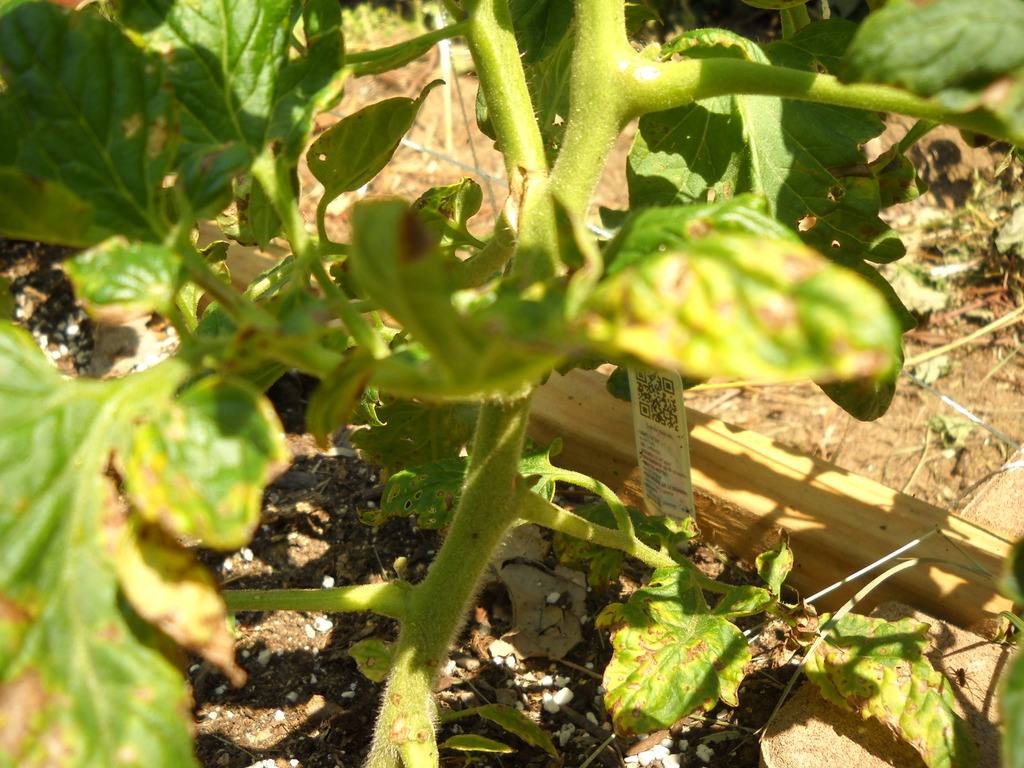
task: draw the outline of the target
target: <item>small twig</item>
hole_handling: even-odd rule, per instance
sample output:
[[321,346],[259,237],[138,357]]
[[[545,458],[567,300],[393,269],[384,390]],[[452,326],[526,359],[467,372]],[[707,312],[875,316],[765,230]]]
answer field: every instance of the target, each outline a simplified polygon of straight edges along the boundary
[[904,494],[908,493],[915,481],[921,469],[925,463],[930,445],[931,435],[931,430],[926,427],[925,436],[925,440],[922,452],[920,458],[902,490]]

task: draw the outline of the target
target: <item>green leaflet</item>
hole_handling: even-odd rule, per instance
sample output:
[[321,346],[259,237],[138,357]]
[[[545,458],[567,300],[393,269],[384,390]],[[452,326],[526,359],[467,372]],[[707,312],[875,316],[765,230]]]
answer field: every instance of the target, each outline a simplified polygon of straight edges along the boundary
[[832,625],[823,641],[807,659],[805,668],[808,678],[816,684],[825,698],[837,705],[858,713],[864,718],[875,717],[918,751],[929,768],[969,768],[978,764],[977,749],[964,722],[953,711],[955,699],[949,681],[934,669],[924,654],[927,625],[908,619],[895,622],[848,613]]
[[413,209],[428,230],[438,238],[440,247],[451,249],[465,247],[482,248],[485,244],[468,232],[467,221],[480,210],[483,198],[482,190],[479,184],[467,177],[452,185],[431,188],[421,195],[413,204]]
[[[460,496],[469,464],[469,457],[455,457],[432,462],[397,472],[390,477],[384,486],[380,508],[362,512],[363,523],[378,525],[393,516],[417,515],[420,527],[426,529],[439,529],[450,523]],[[519,470],[523,478],[534,479],[532,491],[549,500],[553,497],[555,481],[574,475],[551,464],[550,455],[557,443],[526,453],[520,461]]]
[[94,310],[114,305],[125,309],[147,313],[160,312],[166,315],[171,312],[180,281],[178,257],[173,251],[161,245],[129,242],[124,237],[115,237],[104,241],[67,262],[66,268],[75,285],[76,295]]
[[417,99],[397,97],[372,104],[344,118],[319,136],[312,144],[306,154],[309,170],[325,188],[320,205],[321,210],[342,193],[355,190],[372,180],[389,162],[404,135],[411,129],[418,112],[429,92],[442,81],[435,81],[424,87]]
[[[204,4],[177,0],[121,0],[118,11],[121,22],[144,39],[147,46],[162,55],[175,96],[180,105],[182,142],[178,166],[194,210],[199,211],[221,208],[227,201],[231,180],[273,145],[279,158],[294,165],[309,136],[314,115],[336,101],[341,93],[343,49],[338,5],[327,0],[267,0],[258,4],[220,0]],[[292,33],[300,14],[304,23],[305,43],[293,47]]]
[[596,619],[595,626],[611,628],[614,653],[604,674],[605,702],[618,734],[623,736],[666,728],[681,718],[697,710],[710,710],[720,699],[731,706],[737,705],[737,690],[750,655],[745,637],[724,615],[709,612],[699,587],[688,568],[656,569],[649,586],[634,593],[628,603],[608,606]]
[[385,680],[390,669],[392,658],[391,647],[378,638],[367,638],[352,645],[348,650],[348,654],[356,661],[359,671],[368,679],[379,684]]
[[[851,267],[865,259],[889,263],[905,253],[899,239],[877,215],[882,202],[876,180],[846,175],[864,167],[865,159],[858,146],[882,132],[882,122],[872,113],[802,102],[789,102],[773,97],[736,95],[716,98],[641,118],[638,136],[629,157],[628,174],[631,207],[705,201],[711,191],[720,201],[747,191],[765,196],[773,215],[830,258]],[[816,71],[834,66],[853,33],[854,25],[838,19],[814,23],[780,44],[761,49],[749,41],[721,30],[691,32],[666,47],[662,55],[677,53],[693,57],[735,57],[782,66]],[[820,132],[823,125],[829,126],[827,137]]]
[[[539,285],[523,296],[515,284],[482,296],[458,292],[457,258],[442,252],[414,212],[401,200],[364,201],[353,208],[353,240],[348,262],[355,282],[365,296],[396,319],[408,333],[411,342],[396,346],[394,355],[378,362],[370,385],[395,396],[472,399],[482,393],[521,388],[524,382],[545,375],[562,356],[561,305],[565,292]],[[507,341],[504,345],[495,343],[496,337]]]
[[1006,768],[1024,768],[1024,656],[1019,654],[1011,661],[1009,669],[1002,682],[1000,708],[1003,727],[1002,738],[1002,754]]
[[993,113],[1017,129],[1024,124],[1024,4],[1017,0],[988,0],[981,4],[966,0],[938,0],[920,7],[906,2],[891,2],[868,18],[859,29],[849,48],[839,74],[845,81],[866,81],[900,86],[922,96],[934,96],[946,106],[964,112],[979,108]]
[[190,734],[183,716],[191,705],[178,669],[160,653],[160,639],[122,599],[111,553],[124,525],[113,480],[105,474],[113,451],[124,450],[131,441],[132,419],[165,402],[184,372],[164,366],[157,372],[112,382],[68,381],[59,376],[26,333],[4,324],[0,328],[0,390],[5,406],[0,415],[0,574],[0,721],[22,723],[3,744],[8,757],[19,766],[54,765],[54,754],[61,754],[62,765],[89,768],[100,764],[173,768],[195,765]]
[[446,709],[439,712],[439,719],[443,724],[475,715],[501,726],[504,730],[517,736],[528,744],[539,747],[557,759],[559,755],[548,733],[516,708],[499,704],[489,704],[456,711]]
[[103,238],[103,233],[92,228],[94,208],[59,183],[42,180],[16,168],[0,167],[0,231],[6,238],[33,241],[42,241],[74,247],[83,247]]
[[[890,378],[899,355],[900,332],[882,296],[862,278],[829,262],[790,236],[768,237],[715,229],[688,208],[643,211],[622,230],[620,244],[613,243],[612,273],[595,288],[577,319],[590,342],[613,359],[629,358],[655,368],[675,369],[692,378],[716,376],[783,378],[807,376],[821,380],[842,380],[867,376],[878,379]],[[684,222],[677,228],[672,221],[677,216]]]
[[[596,590],[602,590],[619,577],[625,555],[622,551],[597,545],[556,531],[552,540],[552,549],[561,564],[582,570],[586,568],[588,586]],[[651,547],[674,556],[683,551],[684,544],[698,534],[692,518],[677,520],[665,517],[651,517],[632,507],[626,507],[636,534],[641,541]],[[607,502],[602,502],[574,509],[575,514],[599,525],[613,529],[618,527],[614,514]]]
[[415,467],[443,459],[456,457],[472,436],[478,410],[478,404],[462,403],[433,404],[406,400],[390,400],[375,409],[380,423],[354,432],[351,439],[365,461],[387,467],[391,472],[408,467]]
[[[174,158],[176,114],[159,64],[125,38],[117,28],[90,11],[68,13],[49,3],[28,3],[0,17],[0,75],[8,86],[0,96],[0,112],[6,125],[1,160],[36,178],[62,186],[75,197],[44,188],[45,202],[59,204],[69,215],[78,201],[92,210],[92,228],[87,217],[69,233],[69,222],[37,220],[32,235],[83,246],[112,233],[149,241],[162,239],[167,226],[160,188]],[[47,224],[53,231],[39,231],[39,224]]]

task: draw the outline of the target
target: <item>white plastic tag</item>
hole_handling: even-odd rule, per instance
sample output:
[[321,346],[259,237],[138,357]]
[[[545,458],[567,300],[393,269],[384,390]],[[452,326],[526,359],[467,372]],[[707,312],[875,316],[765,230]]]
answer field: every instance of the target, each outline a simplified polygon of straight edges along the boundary
[[661,515],[678,519],[694,516],[695,511],[688,444],[688,434],[683,397],[683,385],[678,373],[670,371],[654,371],[628,367],[634,425],[634,434],[643,491],[648,510],[653,515]]

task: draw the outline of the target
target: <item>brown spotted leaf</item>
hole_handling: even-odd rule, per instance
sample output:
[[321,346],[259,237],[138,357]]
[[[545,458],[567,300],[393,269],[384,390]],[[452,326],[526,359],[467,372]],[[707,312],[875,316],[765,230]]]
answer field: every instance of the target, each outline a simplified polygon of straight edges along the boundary
[[[211,582],[172,540],[123,504],[121,480],[138,506],[159,501],[137,489],[147,481],[155,489],[175,487],[172,504],[183,504],[198,487],[210,491],[215,504],[192,508],[192,516],[217,515],[216,521],[174,516],[155,506],[144,509],[145,517],[182,530],[210,532],[215,542],[241,541],[260,500],[258,488],[279,452],[276,421],[245,399],[246,417],[235,411],[234,386],[206,380],[177,395],[189,369],[174,358],[130,378],[102,381],[62,378],[25,331],[0,323],[0,589],[0,756],[17,766],[188,768],[195,765],[190,729],[190,700],[169,637],[208,657],[239,681],[239,670],[232,664],[230,639],[223,628],[224,613]],[[120,461],[147,440],[146,423],[167,419],[168,448],[159,458],[151,443],[146,477],[120,472]]]
[[927,625],[908,619],[894,622],[848,613],[832,626],[825,639],[807,659],[805,667],[808,678],[816,684],[826,699],[865,718],[876,718],[917,750],[929,768],[970,768],[978,765],[978,753],[966,723],[954,713],[955,698],[949,681],[933,667],[925,655]]
[[655,570],[649,586],[634,593],[628,603],[608,606],[596,619],[596,626],[611,628],[614,653],[604,674],[605,703],[613,719],[616,731],[623,736],[666,728],[681,718],[698,710],[709,711],[720,700],[733,707],[738,703],[737,690],[750,655],[744,635],[722,614],[709,612],[699,586],[688,569],[672,568]]
[[887,380],[894,376],[900,352],[900,328],[882,293],[861,275],[831,262],[767,217],[754,198],[748,197],[723,204],[648,209],[630,218],[608,248],[608,275],[598,284],[577,319],[591,344],[613,358],[628,358],[651,367],[677,370],[689,377],[786,378],[810,377],[820,382],[864,378]]
[[118,381],[100,382],[62,379],[24,331],[0,324],[0,534],[0,724],[0,754],[4,765],[82,768],[105,766],[176,768],[195,765],[189,727],[189,696],[179,670],[163,655],[159,635],[124,601],[112,556],[117,544],[110,534],[122,514],[111,478],[105,475],[111,452],[130,441],[132,418],[170,396],[179,376],[165,365],[146,374]]

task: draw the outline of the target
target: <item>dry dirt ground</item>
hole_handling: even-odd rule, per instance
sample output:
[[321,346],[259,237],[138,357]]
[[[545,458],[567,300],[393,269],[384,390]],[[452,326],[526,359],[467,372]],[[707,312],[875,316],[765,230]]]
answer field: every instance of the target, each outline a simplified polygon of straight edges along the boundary
[[[505,754],[443,752],[445,765],[529,766],[639,763],[747,768],[758,765],[757,729],[763,725],[792,669],[779,666],[781,635],[770,630],[742,687],[738,709],[721,708],[640,741],[612,738],[600,700],[600,674],[611,652],[605,635],[593,629],[593,618],[607,603],[623,599],[643,582],[646,573],[632,566],[606,593],[586,592],[581,641],[561,658],[507,659],[489,647],[513,626],[509,595],[499,581],[484,590],[460,639],[440,693],[443,705],[455,709],[491,701],[520,707],[549,731],[562,756],[561,763],[544,751],[477,719],[446,726],[442,739],[464,730],[506,742],[517,751]],[[206,768],[347,768],[360,764],[367,747],[381,687],[360,674],[348,649],[365,638],[394,639],[396,628],[390,620],[348,615],[250,612],[237,615],[238,658],[250,677],[245,688],[234,690],[212,669],[196,661],[188,671],[194,688],[198,755]],[[425,571],[438,545],[437,535],[401,518],[372,529],[359,521],[360,511],[375,508],[381,496],[377,470],[362,463],[345,439],[325,454],[304,431],[303,408],[315,382],[289,373],[269,393],[283,420],[294,462],[266,491],[263,521],[252,544],[235,553],[198,552],[226,588],[342,586],[393,578],[395,558],[408,557],[405,576],[414,581]],[[889,414],[869,425],[854,421],[810,386],[726,386],[692,393],[688,404],[943,507],[958,510],[1013,453],[1004,440],[968,420],[936,396],[904,378]],[[922,319],[905,343],[909,360],[940,351],[1022,306],[1021,252],[998,250],[1024,200],[1016,176],[991,177],[1000,157],[973,153],[946,135],[928,143],[921,159],[935,179],[952,174],[955,184],[935,184],[936,193],[893,216],[911,246],[910,267],[895,279]],[[1024,363],[1019,325],[1007,325],[917,364],[912,370],[1003,435],[1024,439]],[[0,242],[0,267],[17,297],[16,319],[36,329],[58,366],[70,374],[95,345],[88,320],[76,312],[58,263],[65,254],[32,245]],[[459,102],[472,117],[473,81],[467,74],[448,104],[441,89],[430,95],[409,140],[500,177],[500,160],[487,141],[467,131]],[[403,146],[386,174],[331,207],[330,232],[342,239],[347,208],[359,197],[396,194],[414,197],[429,186],[457,181],[465,172],[443,157]],[[385,97],[414,95],[439,73],[437,58],[429,58],[391,76],[353,82],[333,119]],[[749,578],[749,570],[721,553],[700,547],[693,557],[713,575],[737,581]],[[598,193],[598,203],[622,207],[624,140]],[[158,319],[145,328],[151,346],[128,357],[136,365],[158,355],[167,335]],[[478,220],[487,221],[505,192],[492,183]],[[535,541],[530,567],[549,572],[554,564]],[[572,701],[550,712],[542,704],[564,688],[572,692]],[[314,199],[315,182],[303,177],[304,193]]]

